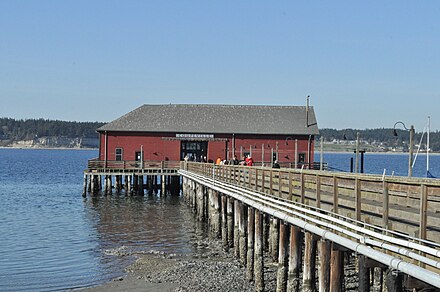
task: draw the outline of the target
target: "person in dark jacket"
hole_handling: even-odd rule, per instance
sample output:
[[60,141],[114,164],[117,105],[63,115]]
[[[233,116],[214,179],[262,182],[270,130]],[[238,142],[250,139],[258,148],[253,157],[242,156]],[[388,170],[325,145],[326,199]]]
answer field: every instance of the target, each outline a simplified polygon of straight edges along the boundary
[[279,169],[280,167],[280,166],[277,160],[275,160],[272,166],[272,168],[276,168]]

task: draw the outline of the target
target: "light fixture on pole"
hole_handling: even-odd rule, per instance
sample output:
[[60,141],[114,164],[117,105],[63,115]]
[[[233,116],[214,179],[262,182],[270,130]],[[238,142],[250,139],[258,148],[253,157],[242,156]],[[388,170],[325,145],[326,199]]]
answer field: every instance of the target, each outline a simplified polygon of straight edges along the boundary
[[404,129],[409,131],[410,132],[409,145],[409,150],[408,169],[408,177],[411,177],[412,175],[413,154],[413,143],[415,130],[413,125],[410,126],[410,129],[407,128],[403,122],[399,121],[395,123],[393,129],[393,134],[394,136],[398,136],[396,129],[396,125],[399,124],[401,124],[404,128]]

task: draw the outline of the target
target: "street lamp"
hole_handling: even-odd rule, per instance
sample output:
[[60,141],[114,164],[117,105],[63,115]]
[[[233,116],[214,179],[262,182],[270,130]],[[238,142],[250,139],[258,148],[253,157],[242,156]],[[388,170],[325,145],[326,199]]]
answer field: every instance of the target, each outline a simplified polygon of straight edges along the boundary
[[399,121],[395,123],[393,129],[393,134],[394,136],[398,136],[396,129],[396,125],[399,124],[401,124],[404,128],[404,129],[409,131],[410,132],[409,145],[409,150],[408,169],[408,177],[411,177],[412,175],[413,154],[413,144],[414,134],[415,130],[413,125],[411,125],[410,129],[407,128],[403,122]]

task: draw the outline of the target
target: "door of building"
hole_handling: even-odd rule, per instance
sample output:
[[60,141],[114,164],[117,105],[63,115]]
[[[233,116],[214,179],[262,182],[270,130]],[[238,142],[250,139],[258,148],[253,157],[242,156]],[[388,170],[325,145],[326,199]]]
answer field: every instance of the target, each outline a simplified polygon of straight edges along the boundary
[[189,161],[195,161],[199,162],[203,161],[203,158],[207,156],[208,145],[208,141],[182,141],[181,144],[181,153],[180,157],[183,161],[187,155]]

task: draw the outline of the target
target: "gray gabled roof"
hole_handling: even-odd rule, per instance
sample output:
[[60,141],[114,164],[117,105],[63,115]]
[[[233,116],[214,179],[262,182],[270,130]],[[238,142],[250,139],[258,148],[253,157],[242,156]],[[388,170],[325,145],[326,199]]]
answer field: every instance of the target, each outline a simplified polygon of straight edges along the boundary
[[109,123],[99,128],[98,131],[155,132],[197,133],[254,134],[314,135],[319,134],[319,132],[313,108],[309,106],[308,123],[306,121],[306,106],[269,106],[247,105],[222,105],[200,104],[166,104],[164,105],[144,105]]

